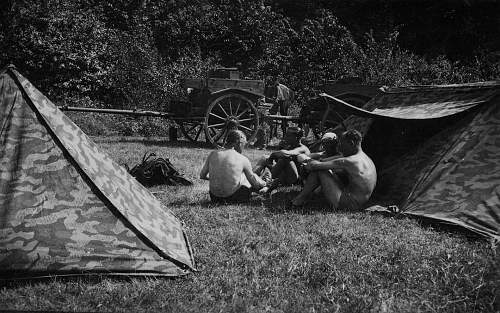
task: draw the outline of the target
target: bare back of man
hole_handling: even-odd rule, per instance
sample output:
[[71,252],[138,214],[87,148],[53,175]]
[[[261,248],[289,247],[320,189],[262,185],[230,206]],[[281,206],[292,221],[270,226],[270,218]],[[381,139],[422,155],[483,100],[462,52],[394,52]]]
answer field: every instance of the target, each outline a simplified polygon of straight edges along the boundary
[[211,193],[219,197],[227,197],[233,195],[242,185],[248,188],[252,187],[245,175],[244,170],[245,166],[250,166],[250,161],[246,157],[234,150],[230,149],[231,150],[214,151],[208,156],[209,178],[209,188]]
[[241,154],[243,147],[246,143],[246,138],[244,133],[238,130],[232,130],[228,133],[226,146],[226,150],[212,151],[208,156],[200,173],[200,178],[209,180],[209,191],[211,199],[216,202],[239,201],[244,201],[249,200],[252,190],[258,190],[265,186],[265,182],[253,173],[249,159]]

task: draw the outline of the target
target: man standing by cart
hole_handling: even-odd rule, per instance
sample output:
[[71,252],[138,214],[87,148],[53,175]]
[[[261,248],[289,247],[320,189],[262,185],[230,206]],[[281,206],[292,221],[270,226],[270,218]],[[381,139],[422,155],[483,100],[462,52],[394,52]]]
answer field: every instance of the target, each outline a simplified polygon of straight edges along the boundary
[[[274,104],[270,109],[269,112],[271,115],[275,115],[279,112],[280,116],[287,116],[290,105],[294,101],[295,95],[294,91],[290,89],[286,86],[280,83],[279,79],[277,77],[273,83],[273,93],[271,97]],[[277,137],[277,126],[273,122],[270,132],[270,138]],[[288,126],[288,123],[284,118],[281,123],[282,134],[284,135]]]

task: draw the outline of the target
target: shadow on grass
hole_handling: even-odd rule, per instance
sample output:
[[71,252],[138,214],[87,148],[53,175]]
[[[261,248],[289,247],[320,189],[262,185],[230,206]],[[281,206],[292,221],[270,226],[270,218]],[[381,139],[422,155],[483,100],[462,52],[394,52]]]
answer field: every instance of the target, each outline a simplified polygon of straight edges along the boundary
[[291,201],[299,194],[300,190],[299,188],[294,186],[295,187],[286,187],[275,192],[271,195],[270,199],[266,202],[266,206],[271,213],[280,214],[288,213],[292,212],[294,213],[306,215],[320,212],[327,213],[340,213],[344,211],[340,210],[333,210],[323,197],[319,195],[312,199],[307,201],[305,205],[299,208],[294,207],[293,209],[291,206]]
[[250,206],[259,206],[259,207],[268,202],[268,200],[262,197],[258,196],[253,196],[249,201],[239,202],[229,202],[225,203],[219,202],[213,202],[209,199],[205,200],[186,203],[185,201],[181,200],[171,202],[172,205],[184,206],[188,205],[189,206],[199,206],[203,208],[209,208],[229,206],[239,205]]
[[[439,232],[444,232],[450,235],[456,235],[463,236],[469,240],[474,241],[486,238],[481,235],[459,225],[449,223],[422,216],[404,214],[404,211],[397,213],[392,213],[388,211],[375,211],[371,212],[367,211],[363,211],[368,214],[381,216],[385,218],[390,218],[394,219],[401,220],[407,219],[416,221],[421,228],[428,229]],[[370,202],[371,205],[375,205],[377,202]]]
[[[270,212],[279,214],[292,212],[306,215],[321,212],[325,213],[344,214],[361,213],[370,214],[370,212],[365,211],[364,208],[359,210],[341,209],[333,209],[322,194],[315,194],[301,208],[291,208],[291,202],[299,193],[301,189],[297,186],[293,187],[285,187],[272,194],[272,197],[266,203],[266,207],[268,207]],[[401,215],[393,215],[386,217],[390,218],[405,218]]]
[[188,202],[184,199],[180,199],[169,202],[169,205],[176,206],[199,206],[203,208],[210,208],[239,205],[265,207],[270,213],[277,214],[285,214],[290,212],[307,215],[320,212],[329,213],[352,213],[354,211],[337,209],[333,210],[324,198],[320,195],[309,201],[302,208],[291,208],[290,205],[292,199],[296,197],[300,191],[299,186],[293,186],[291,187],[282,187],[268,196],[259,195],[254,193],[249,201],[241,202],[229,202],[225,203],[213,202],[207,197],[201,200],[197,200]]
[[181,206],[179,207],[186,206],[200,206],[203,208],[210,208],[218,205],[213,203],[208,199],[199,201],[194,201],[186,202],[186,200],[184,199],[179,199],[177,200],[176,200],[168,202],[168,205],[171,206]]
[[377,212],[369,212],[364,210],[332,209],[322,195],[316,195],[302,207],[298,208],[292,208],[289,203],[297,196],[300,191],[300,187],[295,186],[291,187],[281,187],[269,197],[265,197],[258,195],[253,195],[250,201],[239,203],[212,203],[208,197],[202,200],[186,203],[185,199],[180,199],[169,203],[175,206],[199,206],[203,208],[215,208],[236,205],[253,206],[264,207],[270,214],[285,214],[292,213],[304,215],[308,215],[320,213],[327,213],[339,215],[358,213],[362,213],[368,215],[378,215],[388,219],[393,219],[400,220],[409,219],[416,220],[421,227],[458,236],[463,236],[471,241],[484,240],[485,237],[459,226],[451,224],[441,223],[429,218],[412,216],[401,214],[393,214]]
[[[419,225],[423,228],[427,229],[431,229],[438,232],[443,232],[447,233],[451,235],[464,236],[468,241],[474,242],[485,239],[485,237],[473,231],[461,226],[449,223],[439,222],[430,218],[424,217],[420,217],[409,215],[404,215],[400,214],[399,218],[406,218],[416,220]],[[496,248],[500,248],[500,244],[499,246]]]

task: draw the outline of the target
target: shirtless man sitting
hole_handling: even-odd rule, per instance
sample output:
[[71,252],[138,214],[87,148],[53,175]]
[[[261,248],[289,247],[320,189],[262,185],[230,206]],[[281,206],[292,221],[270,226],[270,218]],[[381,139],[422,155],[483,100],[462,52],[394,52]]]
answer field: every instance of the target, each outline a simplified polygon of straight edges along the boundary
[[268,193],[280,185],[291,185],[298,182],[300,176],[299,173],[300,162],[296,161],[299,155],[309,155],[310,153],[309,149],[304,145],[301,142],[303,135],[303,130],[299,127],[289,127],[286,131],[281,145],[281,149],[272,153],[269,157],[265,157],[258,162],[255,172],[260,176],[266,168],[270,168],[273,180],[269,183],[267,187],[262,189],[261,192]]
[[325,161],[332,159],[339,156],[340,154],[338,150],[338,146],[339,142],[337,135],[333,132],[326,132],[321,139],[321,149],[319,152],[315,152],[308,154],[304,154],[297,156],[297,160],[302,163],[307,161],[310,159]]
[[[367,201],[371,195],[375,187],[377,178],[376,169],[372,160],[363,152],[361,146],[362,136],[357,130],[350,130],[343,133],[340,139],[340,151],[343,155],[320,161],[310,159],[304,167],[311,172],[307,178],[302,191],[292,202],[292,206],[299,207],[303,205],[307,199],[317,187],[321,186],[324,196],[334,209],[341,208],[339,209],[359,210]],[[346,179],[345,183],[340,179],[339,175],[345,175]]]
[[200,173],[200,179],[209,180],[209,194],[213,202],[240,202],[249,200],[252,191],[257,191],[266,186],[266,184],[259,176],[253,173],[251,164],[248,158],[241,154],[243,148],[246,143],[246,137],[244,133],[238,130],[230,130],[227,136],[227,140],[226,149],[213,151],[208,156]]
[[320,152],[312,152],[309,154],[302,154],[297,157],[297,162],[301,163],[301,170],[300,174],[303,181],[309,175],[310,171],[306,170],[305,166],[311,159],[316,160],[323,161],[327,161],[332,160],[341,156],[340,152],[338,150],[339,141],[336,133],[331,132],[327,132],[322,136],[320,144],[321,144]]

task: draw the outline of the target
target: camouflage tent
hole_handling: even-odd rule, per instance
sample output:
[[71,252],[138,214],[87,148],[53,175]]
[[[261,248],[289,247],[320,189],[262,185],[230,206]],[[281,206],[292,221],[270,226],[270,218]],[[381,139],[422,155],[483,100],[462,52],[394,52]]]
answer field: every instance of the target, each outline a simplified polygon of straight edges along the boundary
[[175,276],[184,274],[194,267],[193,258],[181,223],[152,194],[98,148],[80,129],[13,67],[9,67],[0,72],[0,275],[9,277],[99,273],[154,275]]
[[358,129],[365,134],[363,149],[374,159],[378,173],[378,182],[371,201],[375,204],[398,205],[404,214],[428,218],[442,222],[459,225],[485,236],[500,240],[500,82],[484,82],[471,84],[436,86],[420,86],[401,88],[382,88],[380,93],[371,100],[361,109],[350,105],[326,94],[322,94],[337,109],[353,115],[346,121],[347,127]]

